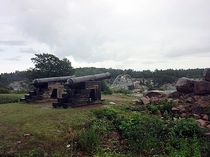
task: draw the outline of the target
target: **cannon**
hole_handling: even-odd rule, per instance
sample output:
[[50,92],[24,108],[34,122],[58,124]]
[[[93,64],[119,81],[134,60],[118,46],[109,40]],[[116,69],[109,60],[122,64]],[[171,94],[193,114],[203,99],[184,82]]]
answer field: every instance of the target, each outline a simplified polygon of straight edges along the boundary
[[101,97],[101,81],[105,79],[109,79],[111,78],[111,74],[108,72],[106,73],[98,74],[94,75],[90,75],[78,77],[69,78],[65,84],[66,89],[66,93],[64,94],[62,94],[62,98],[57,98],[57,102],[52,103],[52,105],[54,108],[61,107],[66,108],[71,107],[75,107],[89,105],[100,103],[102,102]]
[[33,85],[35,87],[33,91],[30,91],[27,95],[26,93],[25,97],[20,99],[21,102],[28,102],[26,103],[33,102],[43,102],[55,99],[56,100],[57,98],[61,98],[64,90],[64,82],[65,84],[68,79],[75,77],[76,76],[65,76],[61,77],[56,77],[42,78],[34,79],[32,83],[30,84]]

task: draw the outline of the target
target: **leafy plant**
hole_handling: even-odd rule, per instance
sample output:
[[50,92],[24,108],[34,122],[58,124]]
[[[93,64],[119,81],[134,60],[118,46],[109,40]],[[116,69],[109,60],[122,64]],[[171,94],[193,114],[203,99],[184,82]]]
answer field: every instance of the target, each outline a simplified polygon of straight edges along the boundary
[[203,136],[204,135],[204,131],[199,127],[197,122],[192,118],[181,118],[183,119],[179,119],[172,128],[172,132],[173,132],[177,135],[183,137],[183,136],[188,137],[193,137],[195,135],[199,137],[199,136]]

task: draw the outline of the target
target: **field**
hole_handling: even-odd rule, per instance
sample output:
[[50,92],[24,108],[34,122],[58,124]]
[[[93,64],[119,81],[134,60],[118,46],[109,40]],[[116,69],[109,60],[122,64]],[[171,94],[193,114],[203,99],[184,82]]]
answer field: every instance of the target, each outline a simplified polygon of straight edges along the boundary
[[[209,156],[210,154],[209,149],[210,145],[208,137],[205,136],[205,130],[202,130],[193,119],[182,119],[176,122],[170,119],[170,109],[166,107],[173,104],[163,103],[161,108],[155,109],[153,105],[149,106],[134,106],[132,101],[134,98],[123,95],[104,96],[105,103],[91,106],[65,109],[61,108],[56,109],[52,108],[51,103],[30,104],[20,103],[21,102],[2,104],[0,106],[0,156],[29,156],[33,157],[38,156],[66,157],[71,156],[96,156],[100,157],[117,156],[174,156],[185,157]],[[164,117],[159,117],[159,111],[164,112]],[[110,105],[110,102],[115,102],[115,105]]]

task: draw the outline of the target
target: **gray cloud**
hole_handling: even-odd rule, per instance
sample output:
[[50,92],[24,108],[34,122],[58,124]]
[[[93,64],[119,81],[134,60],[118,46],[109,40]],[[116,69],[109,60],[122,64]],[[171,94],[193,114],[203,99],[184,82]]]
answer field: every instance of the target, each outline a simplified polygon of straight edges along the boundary
[[7,41],[0,40],[0,45],[5,45],[16,46],[25,45],[25,42],[23,41],[18,41],[20,40],[14,41],[16,40],[11,41],[13,40]]
[[194,48],[196,47],[192,48],[194,47],[190,48],[190,47],[186,49],[187,48],[175,48],[173,49],[169,52],[165,53],[165,56],[169,58],[175,58],[187,56],[198,56],[207,55],[207,53],[210,57],[210,47],[208,47],[208,44],[206,47]]
[[27,49],[20,48],[19,51],[19,52],[28,53],[32,53],[33,54],[38,53],[38,52],[31,48]]
[[[59,57],[72,56],[77,63],[95,63],[110,64],[110,67],[134,67],[143,68],[147,66],[154,69],[170,66],[176,67],[178,61],[189,56],[194,60],[198,56],[202,57],[209,56],[210,49],[209,45],[210,37],[210,16],[210,1],[204,0],[199,1],[195,0],[187,1],[167,1],[163,0],[155,1],[137,0],[129,1],[127,0],[123,1],[99,0],[81,1],[75,0],[69,1],[65,0],[61,2],[57,0],[52,2],[46,1],[32,1],[24,0],[20,2],[15,2],[11,0],[6,0],[0,7],[0,16],[2,29],[0,30],[0,34],[6,41],[0,41],[0,45],[7,45],[3,48],[6,52],[29,53],[43,52],[52,53]],[[21,46],[21,49],[16,48],[16,51],[6,48],[10,46]],[[11,10],[8,14],[8,8]],[[177,60],[178,56],[180,60]]]
[[0,48],[0,51],[4,51],[5,50]]
[[14,56],[16,57],[6,58],[2,60],[13,61],[20,61],[21,59],[20,60],[21,56]]

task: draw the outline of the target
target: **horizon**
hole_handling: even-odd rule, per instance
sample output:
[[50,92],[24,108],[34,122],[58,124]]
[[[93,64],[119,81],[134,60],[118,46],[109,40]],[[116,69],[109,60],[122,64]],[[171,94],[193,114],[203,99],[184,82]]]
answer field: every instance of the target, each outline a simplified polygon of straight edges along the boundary
[[[99,68],[104,69],[110,70],[108,69],[119,70],[124,70],[122,71],[128,70],[132,70],[136,72],[141,72],[149,70],[149,71],[154,72],[156,71],[154,70],[159,70],[160,72],[160,70],[164,71],[169,70],[190,70],[201,69],[205,69],[209,67],[203,68],[194,68],[180,69],[170,69],[172,68],[166,69],[159,69],[151,70],[147,69],[143,70],[127,69],[122,69],[110,68],[96,67],[80,67],[74,68],[73,66],[73,69],[86,68],[92,68],[101,69]],[[25,69],[27,70],[18,70],[10,72],[6,72],[2,73],[0,71],[0,75],[5,74],[13,73],[18,72],[23,72],[28,70],[30,69]]]

